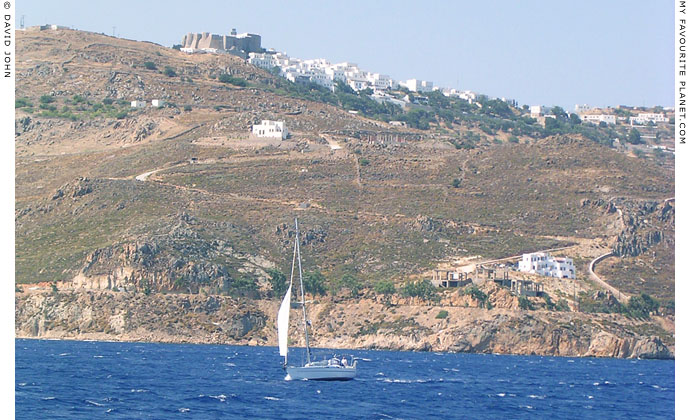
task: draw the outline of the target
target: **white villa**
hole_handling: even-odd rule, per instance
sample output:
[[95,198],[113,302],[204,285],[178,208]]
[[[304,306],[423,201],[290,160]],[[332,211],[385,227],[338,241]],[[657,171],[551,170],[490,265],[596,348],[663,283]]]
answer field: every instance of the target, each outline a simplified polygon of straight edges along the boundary
[[142,101],[134,100],[136,101],[131,101],[131,108],[142,108],[146,107],[146,102]]
[[630,118],[631,125],[636,124],[646,124],[650,122],[656,122],[654,123],[663,122],[669,122],[669,118],[665,117],[664,114],[658,113],[641,113],[634,117]]
[[262,120],[261,124],[255,125],[252,126],[252,134],[258,137],[269,137],[285,139],[287,138],[288,132],[287,127],[285,127],[285,123],[281,121]]
[[616,116],[608,114],[581,114],[580,117],[583,122],[588,122],[595,123],[604,122],[610,125],[616,124]]
[[556,258],[545,252],[536,253],[523,254],[522,259],[518,265],[519,271],[529,273],[552,277],[563,278],[569,278],[574,279],[576,275],[574,264],[572,259],[567,257],[561,258]]

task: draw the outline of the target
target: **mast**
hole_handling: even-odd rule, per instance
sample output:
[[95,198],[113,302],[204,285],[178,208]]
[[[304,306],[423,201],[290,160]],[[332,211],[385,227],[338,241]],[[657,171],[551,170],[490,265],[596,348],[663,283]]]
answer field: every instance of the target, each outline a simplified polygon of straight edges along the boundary
[[303,281],[301,262],[301,257],[299,247],[299,231],[297,218],[295,218],[296,236],[295,244],[297,256],[298,268],[300,282],[300,286],[303,314],[303,319],[305,338],[305,343],[307,355],[307,363],[310,363],[311,359],[309,343],[309,339],[307,325],[306,301],[305,300]]

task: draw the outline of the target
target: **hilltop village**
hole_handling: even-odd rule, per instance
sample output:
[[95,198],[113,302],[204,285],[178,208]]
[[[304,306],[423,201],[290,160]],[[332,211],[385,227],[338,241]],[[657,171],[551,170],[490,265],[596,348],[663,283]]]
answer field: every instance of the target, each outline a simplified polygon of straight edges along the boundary
[[517,101],[439,87],[418,79],[395,81],[383,74],[367,72],[350,63],[295,59],[262,47],[259,34],[188,34],[173,48],[48,25],[17,32],[16,151],[16,334],[22,337],[37,337],[276,345],[275,316],[288,276],[293,217],[299,217],[308,296],[315,302],[310,313],[316,346],[551,355],[669,358],[674,352],[674,190],[673,109],[627,106],[598,109],[579,104],[572,113],[558,106],[521,106]]

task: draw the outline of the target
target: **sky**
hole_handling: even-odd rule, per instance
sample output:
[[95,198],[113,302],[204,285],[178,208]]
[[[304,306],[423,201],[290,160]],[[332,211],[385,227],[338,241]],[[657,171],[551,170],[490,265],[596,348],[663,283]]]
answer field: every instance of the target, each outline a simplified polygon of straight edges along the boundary
[[229,33],[231,29],[262,35],[262,47],[273,48],[299,58],[325,58],[332,62],[355,62],[364,70],[386,74],[398,80],[414,78],[432,81],[437,86],[468,90],[493,96],[515,99],[522,105],[558,105],[571,111],[577,103],[598,106],[630,105],[637,106],[673,106],[673,4],[671,0],[653,1],[621,0],[564,2],[527,0],[455,1],[290,1],[148,1],[22,0],[17,2],[17,25],[23,14],[26,26],[50,23],[112,35],[130,39],[152,41],[168,47],[180,42],[183,35],[189,32]]

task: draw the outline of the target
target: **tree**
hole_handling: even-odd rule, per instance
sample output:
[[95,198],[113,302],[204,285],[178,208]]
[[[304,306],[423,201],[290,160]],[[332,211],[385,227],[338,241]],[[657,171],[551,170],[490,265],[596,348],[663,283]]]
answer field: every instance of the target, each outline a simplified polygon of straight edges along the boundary
[[174,44],[172,47],[172,49],[180,51],[182,47],[182,45],[180,44]]
[[563,121],[567,121],[568,119],[568,115],[562,107],[558,106],[554,106],[552,109],[552,113],[558,120]]
[[642,142],[641,136],[639,131],[635,128],[632,128],[628,134],[628,139],[627,139],[630,144],[641,144]]
[[156,64],[154,62],[150,61],[146,61],[145,63],[144,61],[144,67],[148,70],[156,70],[157,68]]
[[326,291],[325,285],[327,283],[324,275],[318,271],[306,273],[304,277],[304,284],[305,292],[310,293],[313,295],[325,295]]
[[461,180],[457,178],[454,178],[452,182],[452,186],[455,188],[459,188],[461,184]]
[[575,113],[571,113],[570,116],[570,122],[574,125],[578,125],[582,123],[582,121],[579,116],[579,115]]
[[436,288],[428,279],[425,279],[420,281],[414,282],[407,282],[402,288],[402,295],[406,297],[420,297],[424,299],[435,300],[438,298]]
[[340,287],[349,290],[352,297],[356,297],[359,293],[362,287],[361,281],[354,276],[350,274],[344,274],[340,281]]
[[374,291],[378,294],[388,296],[394,294],[396,291],[394,284],[389,280],[382,280],[375,283],[374,287]]
[[269,269],[268,273],[270,277],[269,282],[276,297],[282,297],[288,288],[288,284],[286,280],[286,276],[280,270],[276,269]]

